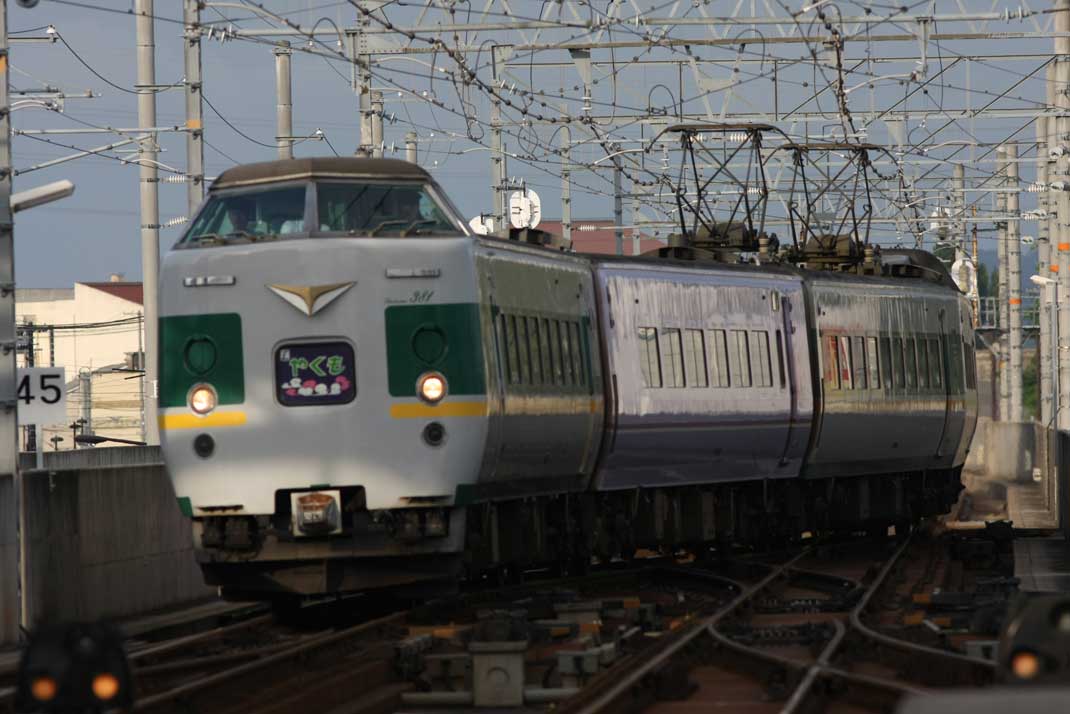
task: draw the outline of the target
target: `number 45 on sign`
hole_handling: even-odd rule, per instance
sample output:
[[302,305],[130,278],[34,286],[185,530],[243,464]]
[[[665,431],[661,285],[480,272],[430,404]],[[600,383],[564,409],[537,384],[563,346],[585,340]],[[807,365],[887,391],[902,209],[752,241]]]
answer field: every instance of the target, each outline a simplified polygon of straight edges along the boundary
[[23,425],[40,425],[66,423],[67,412],[64,368],[20,368],[17,373],[17,386],[16,395],[18,424]]

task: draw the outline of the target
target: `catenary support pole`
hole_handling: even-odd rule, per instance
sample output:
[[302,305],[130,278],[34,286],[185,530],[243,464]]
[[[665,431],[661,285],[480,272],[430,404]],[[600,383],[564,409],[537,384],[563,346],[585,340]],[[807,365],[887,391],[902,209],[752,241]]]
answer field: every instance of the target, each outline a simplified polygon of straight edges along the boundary
[[147,136],[138,143],[141,237],[141,250],[143,281],[143,303],[145,315],[145,350],[146,354],[145,377],[147,387],[146,410],[148,425],[147,443],[159,444],[156,401],[158,370],[157,358],[159,231],[158,177],[157,164],[157,134],[143,129],[156,127],[156,96],[154,24],[155,20],[153,0],[135,0],[138,119],[139,126]]
[[[617,256],[624,254],[623,245],[624,241],[623,224],[622,168],[618,157],[613,158],[614,222],[615,248]],[[613,151],[620,151],[619,147],[615,147]]]
[[1008,297],[1009,293],[1008,280],[1009,271],[1007,251],[1007,221],[1001,219],[1007,207],[1006,194],[1001,191],[1006,186],[1007,168],[1006,146],[999,146],[997,150],[996,204],[997,224],[998,297],[997,304],[999,347],[998,373],[999,421],[1008,421],[1010,417],[1010,406],[1011,396],[1009,366],[1009,306]]
[[384,149],[383,125],[384,105],[384,100],[382,92],[374,90],[371,94],[371,100],[372,112],[371,116],[372,128],[372,156],[378,158],[382,158]]
[[[184,50],[185,72],[186,128],[187,158],[187,215],[191,220],[203,200],[204,180],[203,116],[200,17],[201,0],[184,0]],[[146,440],[143,433],[142,440]]]
[[[1040,290],[1038,317],[1038,362],[1040,422],[1046,429],[1051,423],[1052,417],[1053,395],[1051,333],[1052,290],[1045,287]],[[1048,209],[1048,192],[1042,188],[1037,194],[1038,219],[1037,224],[1037,275],[1046,278],[1050,275],[1049,260],[1050,247],[1046,214]],[[1038,117],[1035,126],[1037,145],[1036,186],[1045,187],[1048,182],[1048,124],[1047,117]]]
[[[1056,191],[1054,197],[1058,204],[1058,234],[1051,237],[1056,244],[1058,275],[1057,307],[1058,315],[1059,408],[1056,423],[1059,430],[1070,430],[1070,349],[1070,192]],[[1070,0],[1055,0],[1055,31],[1064,35],[1055,39],[1055,81],[1053,87],[1057,112],[1056,127],[1053,138],[1055,147],[1066,147],[1068,143],[1066,137],[1070,128],[1070,97],[1065,93],[1070,86],[1070,28]],[[1070,181],[1070,158],[1064,150],[1056,163],[1055,181]]]
[[562,230],[562,244],[565,249],[571,248],[572,244],[571,190],[571,134],[570,127],[566,125],[560,128],[559,139],[561,146],[562,167],[561,172]]
[[289,42],[283,42],[273,50],[275,58],[276,100],[276,138],[278,155],[278,159],[293,159],[293,116],[291,66],[292,52]]
[[16,562],[12,563],[9,556],[0,561],[6,572],[0,578],[0,599],[18,603],[17,611],[11,607],[0,609],[0,633],[13,640],[20,626],[29,627],[28,599],[25,594],[26,574],[25,502],[22,477],[18,470],[19,437],[16,410],[17,373],[16,368],[15,258],[12,213],[10,207],[12,173],[7,6],[6,2],[0,2],[0,113],[0,488],[7,489],[10,483],[9,511],[0,513],[0,536],[8,540],[12,535],[17,545],[15,551]]
[[[492,95],[491,108],[491,183],[493,214],[493,227],[495,232],[507,230],[505,206],[503,196],[503,185],[505,181],[502,133],[502,119],[501,100],[497,92]],[[504,70],[504,62],[500,56],[500,47],[496,45],[491,48],[492,77],[496,87],[501,74]]]
[[417,148],[418,136],[416,132],[411,131],[406,134],[405,140],[406,150],[406,160],[411,163],[417,163],[418,159],[418,152]]
[[1006,235],[1006,258],[1008,266],[1008,291],[1007,296],[1009,319],[1008,325],[1009,355],[1010,421],[1021,422],[1023,418],[1022,304],[1021,293],[1021,242],[1020,224],[1018,220],[1019,208],[1019,173],[1017,144],[1006,144],[1007,174],[1007,188],[1009,192],[1005,194],[1006,213],[1008,217]]

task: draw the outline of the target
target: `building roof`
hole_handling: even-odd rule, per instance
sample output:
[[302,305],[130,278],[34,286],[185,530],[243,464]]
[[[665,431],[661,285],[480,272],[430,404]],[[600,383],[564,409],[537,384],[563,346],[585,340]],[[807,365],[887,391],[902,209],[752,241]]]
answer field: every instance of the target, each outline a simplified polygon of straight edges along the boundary
[[[616,254],[616,233],[613,219],[573,219],[571,232],[572,250],[578,253],[603,254]],[[663,243],[647,235],[639,233],[639,255],[663,247]],[[561,220],[544,220],[539,224],[538,229],[560,237],[563,233]],[[622,231],[624,237],[623,254],[633,255],[633,230],[625,227]],[[585,230],[580,230],[581,225]]]
[[83,282],[82,284],[139,305],[143,304],[143,287],[141,282],[113,282]]
[[315,157],[309,158],[279,160],[240,165],[224,171],[211,185],[212,190],[230,187],[270,182],[326,177],[342,178],[413,179],[430,179],[429,174],[416,164],[396,159],[353,157]]

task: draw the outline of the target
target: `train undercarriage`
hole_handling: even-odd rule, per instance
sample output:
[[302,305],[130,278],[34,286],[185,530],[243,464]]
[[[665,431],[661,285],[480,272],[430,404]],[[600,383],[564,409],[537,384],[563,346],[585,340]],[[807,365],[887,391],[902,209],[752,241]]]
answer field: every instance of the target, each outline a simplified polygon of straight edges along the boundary
[[[537,496],[480,503],[450,510],[448,530],[431,534],[397,530],[397,517],[371,519],[384,525],[380,528],[287,544],[250,516],[243,542],[203,547],[204,521],[199,557],[208,584],[220,586],[223,595],[232,599],[291,599],[309,594],[384,590],[420,597],[447,592],[463,580],[521,578],[527,570],[550,569],[564,573],[584,573],[593,563],[632,559],[637,553],[664,554],[745,548],[764,549],[804,538],[859,531],[881,536],[894,526],[900,532],[925,517],[946,513],[959,497],[960,468],[919,473],[816,479],[773,480],[731,484]],[[233,532],[234,528],[220,522],[219,527]]]

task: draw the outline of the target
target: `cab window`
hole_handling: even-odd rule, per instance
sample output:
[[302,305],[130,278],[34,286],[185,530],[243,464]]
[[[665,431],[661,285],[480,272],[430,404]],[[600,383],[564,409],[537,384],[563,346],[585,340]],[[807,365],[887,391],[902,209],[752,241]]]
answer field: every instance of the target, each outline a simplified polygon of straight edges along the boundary
[[183,239],[181,243],[232,242],[253,241],[283,237],[290,234],[306,232],[305,219],[305,206],[306,184],[264,190],[224,193],[210,196]]
[[403,237],[421,235],[448,234],[456,236],[459,232],[446,213],[423,184],[351,183],[317,182],[319,232],[339,232],[370,237],[381,236]]

